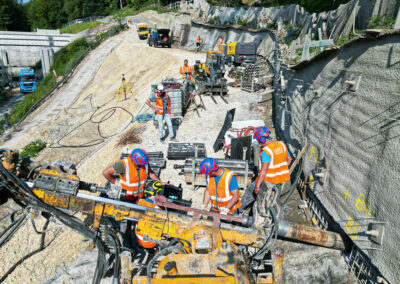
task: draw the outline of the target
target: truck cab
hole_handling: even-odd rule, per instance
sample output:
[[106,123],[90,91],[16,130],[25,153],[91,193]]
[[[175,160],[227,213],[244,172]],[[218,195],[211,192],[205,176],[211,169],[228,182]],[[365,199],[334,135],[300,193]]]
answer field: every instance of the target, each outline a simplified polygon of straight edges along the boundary
[[19,73],[19,78],[20,92],[23,93],[29,93],[35,91],[37,87],[37,83],[35,74],[33,69],[22,69]]
[[139,38],[143,40],[147,39],[149,35],[149,30],[147,24],[148,23],[138,23],[137,26],[137,30]]

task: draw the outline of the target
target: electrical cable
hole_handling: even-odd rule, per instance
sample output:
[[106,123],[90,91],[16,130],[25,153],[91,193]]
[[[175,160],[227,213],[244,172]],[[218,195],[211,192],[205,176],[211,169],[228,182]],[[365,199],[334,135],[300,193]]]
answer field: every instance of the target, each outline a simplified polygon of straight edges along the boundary
[[[44,244],[45,240],[45,233],[43,233],[41,237],[40,244],[39,248],[33,251],[19,259],[4,275],[0,278],[0,283],[2,283],[17,267],[27,259],[37,253],[41,251],[45,248]],[[50,221],[51,220],[47,219],[42,229],[42,231],[45,231]]]
[[[98,250],[98,259],[95,274],[93,281],[94,284],[98,284],[104,275],[105,265],[105,256],[104,247],[101,241],[97,238],[96,234],[81,221],[75,217],[71,216],[66,213],[43,202],[37,197],[32,192],[25,183],[12,173],[6,170],[0,162],[0,174],[3,179],[9,181],[7,187],[12,194],[26,204],[40,208],[40,210],[47,212],[51,214],[58,219],[61,223],[65,225],[89,239],[94,240]],[[11,186],[10,183],[13,183],[15,187]],[[42,230],[48,229],[47,227]]]
[[[104,109],[100,111],[98,111],[114,99],[114,97],[103,104],[97,107],[96,109],[87,120],[81,123],[68,132],[55,142],[50,145],[49,148],[81,148],[90,147],[98,145],[102,143],[107,139],[118,134],[119,130],[109,135],[104,135],[101,131],[101,126],[103,122],[108,121],[118,110],[122,110],[125,114],[126,112],[130,117],[130,121],[134,121],[134,115],[124,107],[116,106]],[[87,123],[94,123],[97,127],[97,132],[100,138],[94,139],[85,143],[73,145],[67,145],[61,142],[62,140],[66,138],[72,133]],[[90,99],[90,103],[93,108],[92,100],[92,96],[91,98],[89,94]]]

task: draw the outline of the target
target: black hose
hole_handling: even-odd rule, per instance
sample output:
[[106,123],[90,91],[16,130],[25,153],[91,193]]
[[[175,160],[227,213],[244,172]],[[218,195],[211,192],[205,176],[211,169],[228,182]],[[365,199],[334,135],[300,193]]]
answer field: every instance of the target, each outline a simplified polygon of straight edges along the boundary
[[[275,244],[277,237],[277,222],[275,209],[272,207],[267,207],[267,212],[269,211],[271,214],[273,226],[272,227],[271,232],[268,237],[267,241],[264,243],[263,247],[259,250],[258,250],[256,254],[252,256],[252,258],[256,258],[268,251],[270,247],[271,247]],[[272,241],[272,243],[270,245],[271,239]],[[272,240],[273,235],[274,236],[273,240]]]
[[280,200],[282,204],[287,202],[287,201],[293,193],[300,179],[302,171],[303,171],[303,159],[302,157],[299,163],[298,168],[298,169],[296,173],[296,177],[295,180],[287,191],[281,193],[280,198],[282,198],[282,196],[287,195],[282,199]]
[[[62,223],[67,226],[72,230],[77,232],[87,238],[95,241],[99,255],[94,278],[92,283],[98,284],[103,276],[106,264],[105,257],[104,247],[101,241],[97,237],[95,233],[90,229],[80,220],[62,211],[43,202],[31,192],[27,185],[12,173],[6,170],[0,162],[0,174],[3,179],[10,181],[7,185],[8,190],[16,197],[25,203],[40,208],[40,210],[50,213]],[[9,184],[12,182],[14,184],[15,188]]]
[[150,284],[151,282],[152,277],[151,272],[155,262],[160,256],[166,255],[174,252],[178,252],[179,250],[182,252],[184,251],[186,254],[186,250],[185,252],[182,247],[182,243],[178,242],[175,246],[174,244],[175,240],[174,238],[167,247],[161,250],[156,254],[154,256],[150,261],[147,266],[147,283],[149,283]]
[[[44,247],[45,237],[45,233],[43,233],[41,237],[40,245],[39,248],[26,255],[20,259],[0,278],[0,283],[2,283],[17,267],[19,265],[25,261],[27,259],[37,253],[41,251],[46,247]],[[46,230],[48,225],[49,225],[50,220],[48,219],[47,219],[42,229],[42,231],[45,231]]]

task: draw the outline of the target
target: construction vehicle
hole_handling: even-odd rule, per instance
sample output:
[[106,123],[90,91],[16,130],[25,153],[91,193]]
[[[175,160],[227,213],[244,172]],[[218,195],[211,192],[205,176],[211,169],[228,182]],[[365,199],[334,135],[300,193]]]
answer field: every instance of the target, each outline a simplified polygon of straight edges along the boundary
[[37,82],[34,70],[32,69],[21,69],[18,75],[19,79],[20,91],[22,93],[29,93],[35,91],[37,87]]
[[140,39],[144,40],[148,38],[150,34],[149,35],[149,30],[147,24],[148,23],[138,23],[137,26],[137,30],[139,38]]
[[227,88],[226,79],[224,78],[225,72],[224,59],[222,54],[218,52],[208,50],[206,54],[206,59],[204,63],[199,62],[201,61],[196,61],[193,67],[193,75],[191,79],[195,86],[197,91],[201,94],[211,94],[212,99],[214,94],[220,95],[223,99],[223,95],[227,94]]
[[229,43],[224,46],[224,56],[225,62],[228,66],[229,65],[233,64],[234,66],[238,66],[245,62],[250,63],[255,63],[257,60],[257,47],[256,43],[252,42],[242,42],[244,43],[236,42],[231,42],[233,43]]
[[172,42],[172,41],[169,35],[170,30],[168,29],[160,29],[156,30],[154,29],[150,29],[150,34],[148,40],[148,44],[150,47],[153,46],[157,48],[158,47],[166,47],[171,48]]
[[[93,241],[99,252],[98,262],[93,283],[99,283],[105,272],[105,254],[115,255],[114,280],[125,283],[274,283],[277,275],[273,273],[273,264],[268,253],[278,235],[297,240],[338,249],[345,249],[340,235],[311,227],[294,224],[278,218],[281,212],[274,196],[261,189],[256,204],[256,212],[252,218],[234,215],[223,215],[189,207],[190,203],[170,197],[169,193],[155,196],[155,203],[163,209],[148,208],[124,201],[125,191],[114,188],[104,188],[92,183],[80,181],[73,164],[69,162],[57,161],[50,165],[38,165],[25,159],[18,159],[18,152],[3,149],[0,167],[0,188],[6,188],[14,200],[24,207],[33,209],[36,213],[41,212],[44,217],[56,220]],[[137,222],[137,230],[143,233],[144,239],[158,244],[159,250],[147,264],[146,276],[132,275],[132,261],[129,255],[120,257],[121,247],[115,228],[111,225],[110,218],[118,222],[125,220]],[[93,225],[89,227],[71,214],[77,211],[93,217]],[[84,190],[103,195],[98,196],[81,192]]]

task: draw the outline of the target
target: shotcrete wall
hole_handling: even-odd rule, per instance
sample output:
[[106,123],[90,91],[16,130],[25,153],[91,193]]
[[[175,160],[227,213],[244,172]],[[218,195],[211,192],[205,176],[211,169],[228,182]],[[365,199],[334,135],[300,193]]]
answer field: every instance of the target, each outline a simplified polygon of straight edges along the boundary
[[[318,182],[313,183],[313,191],[335,220],[360,248],[370,257],[372,262],[391,283],[397,283],[400,276],[400,235],[399,204],[398,199],[400,186],[400,35],[392,33],[373,39],[362,39],[348,44],[337,51],[323,53],[316,59],[295,71],[287,71],[285,75],[286,87],[284,91],[286,103],[278,106],[277,121],[282,131],[282,137],[288,144],[292,153],[304,145],[306,139],[312,144],[306,158],[304,172],[306,176],[313,175]],[[386,222],[382,246],[368,240],[366,233],[373,222]],[[328,170],[325,182],[314,174],[326,165]]]
[[348,3],[341,5],[335,10],[327,12],[310,14],[301,7],[297,5],[291,5],[267,8],[251,7],[232,8],[209,5],[205,0],[195,0],[194,7],[197,11],[202,11],[202,13],[197,12],[206,23],[210,19],[215,19],[219,18],[221,23],[236,23],[240,20],[245,20],[248,26],[254,27],[265,28],[269,24],[276,22],[282,25],[288,23],[295,27],[301,28],[301,37],[303,38],[305,34],[309,34],[313,38],[318,38],[318,28],[322,28],[326,37],[334,38],[344,34],[348,34],[353,28],[361,30],[367,28],[369,18],[374,15],[384,15],[396,19],[400,6],[400,2],[395,0],[353,0]]

